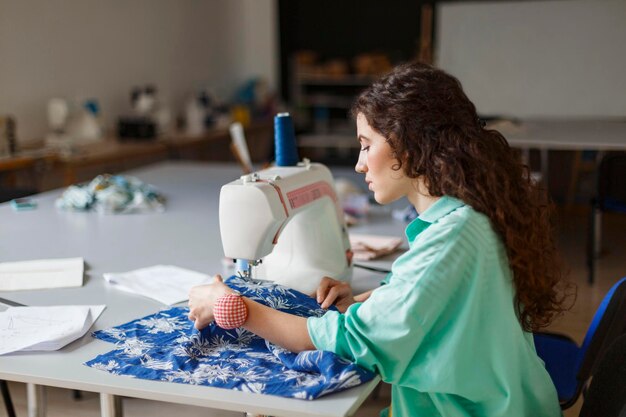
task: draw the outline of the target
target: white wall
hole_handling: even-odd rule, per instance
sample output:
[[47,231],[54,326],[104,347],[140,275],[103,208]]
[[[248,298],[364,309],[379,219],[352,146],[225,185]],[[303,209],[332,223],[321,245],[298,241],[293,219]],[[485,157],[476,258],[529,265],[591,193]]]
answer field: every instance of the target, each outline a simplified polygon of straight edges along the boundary
[[210,88],[224,99],[228,99],[239,84],[251,76],[262,76],[269,80],[271,86],[277,86],[278,72],[276,9],[275,0],[54,0],[0,0],[0,114],[12,114],[17,117],[19,139],[24,141],[44,136],[47,130],[45,109],[48,99],[57,96],[73,99],[97,98],[101,104],[107,126],[113,126],[117,117],[129,108],[129,92],[134,85],[155,84],[174,109],[179,109],[188,95],[197,88]]
[[468,95],[483,114],[502,114],[520,117],[595,117],[611,116],[626,117],[626,0],[560,0],[554,1],[462,3],[446,3],[437,5],[437,64],[460,79]]
[[275,0],[245,0],[231,1],[227,0],[229,6],[228,29],[230,44],[230,53],[234,59],[233,66],[233,74],[236,79],[243,80],[257,76],[264,76],[274,90],[278,87],[279,73],[279,41],[277,7]]

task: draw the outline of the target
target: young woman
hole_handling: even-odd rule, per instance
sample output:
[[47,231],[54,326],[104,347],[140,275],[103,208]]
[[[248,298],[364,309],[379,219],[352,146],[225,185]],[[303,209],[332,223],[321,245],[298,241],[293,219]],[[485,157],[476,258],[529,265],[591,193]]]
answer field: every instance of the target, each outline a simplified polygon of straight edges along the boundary
[[[353,108],[361,150],[355,170],[363,174],[378,203],[385,204],[406,197],[420,215],[405,229],[410,249],[395,261],[385,286],[354,297],[348,285],[325,277],[316,295],[323,308],[335,304],[340,312],[330,311],[321,318],[302,318],[279,312],[244,298],[238,300],[248,311],[240,325],[260,336],[293,351],[316,349],[331,351],[377,373],[392,386],[392,416],[487,416],[491,417],[540,416],[561,416],[555,387],[535,351],[531,331],[546,326],[561,311],[565,296],[559,289],[562,278],[551,230],[547,200],[531,180],[527,169],[499,132],[485,129],[457,79],[431,66],[416,63],[401,65],[360,94]],[[218,275],[214,284],[195,288],[190,292],[190,318],[201,329],[214,319],[214,303],[231,292]]]

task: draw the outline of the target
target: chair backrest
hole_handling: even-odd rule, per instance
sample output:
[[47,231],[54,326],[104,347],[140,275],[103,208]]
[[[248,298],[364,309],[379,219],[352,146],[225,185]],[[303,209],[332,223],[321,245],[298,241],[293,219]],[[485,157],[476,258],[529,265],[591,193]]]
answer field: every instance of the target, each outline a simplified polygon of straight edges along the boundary
[[616,339],[607,349],[604,355],[600,359],[598,365],[585,396],[584,402],[580,412],[579,417],[620,417],[626,415],[626,333]]
[[579,365],[577,377],[578,381],[587,381],[589,377],[593,375],[599,359],[613,342],[619,337],[626,333],[626,277],[624,277],[611,288],[604,298],[596,313],[588,330],[580,350]]
[[598,202],[602,210],[626,212],[626,152],[617,152],[615,153],[609,153],[603,157],[599,167],[598,176]]

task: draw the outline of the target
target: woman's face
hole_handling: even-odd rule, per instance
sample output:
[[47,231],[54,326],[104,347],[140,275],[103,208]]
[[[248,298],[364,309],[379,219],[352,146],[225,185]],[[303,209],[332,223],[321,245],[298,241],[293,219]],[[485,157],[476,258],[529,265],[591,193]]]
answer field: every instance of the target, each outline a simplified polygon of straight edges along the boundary
[[355,169],[357,172],[365,174],[365,179],[370,190],[374,192],[374,196],[376,201],[381,204],[387,204],[406,196],[414,189],[413,181],[405,175],[402,169],[394,171],[393,166],[398,163],[397,159],[393,156],[393,150],[385,138],[371,127],[362,113],[357,114],[357,136],[361,146],[361,150],[359,156]]

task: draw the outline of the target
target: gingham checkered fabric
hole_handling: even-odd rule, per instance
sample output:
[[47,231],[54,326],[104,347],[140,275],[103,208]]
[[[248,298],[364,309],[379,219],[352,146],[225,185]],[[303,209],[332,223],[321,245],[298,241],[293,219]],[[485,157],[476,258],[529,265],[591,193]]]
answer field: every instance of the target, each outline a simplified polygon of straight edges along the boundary
[[214,306],[214,312],[215,322],[220,328],[227,329],[233,329],[241,327],[246,321],[248,313],[246,305],[239,294],[228,294],[218,298]]

